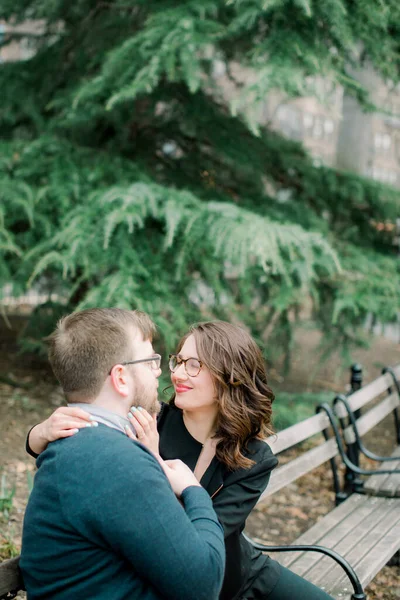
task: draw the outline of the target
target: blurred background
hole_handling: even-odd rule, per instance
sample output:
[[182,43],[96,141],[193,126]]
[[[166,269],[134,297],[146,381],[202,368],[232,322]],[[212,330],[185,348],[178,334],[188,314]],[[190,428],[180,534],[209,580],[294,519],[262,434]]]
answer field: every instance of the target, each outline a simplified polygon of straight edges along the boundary
[[[317,403],[347,389],[351,362],[363,363],[365,382],[377,376],[382,367],[400,361],[400,6],[397,0],[204,0],[200,1],[147,0],[2,0],[0,8],[0,310],[0,557],[18,552],[20,525],[35,465],[24,453],[26,430],[64,401],[47,365],[44,340],[62,314],[92,306],[113,306],[148,311],[158,326],[157,350],[166,358],[190,323],[217,318],[240,323],[249,330],[262,347],[275,393],[275,426],[278,430],[314,412]],[[169,384],[164,360],[164,387]]]

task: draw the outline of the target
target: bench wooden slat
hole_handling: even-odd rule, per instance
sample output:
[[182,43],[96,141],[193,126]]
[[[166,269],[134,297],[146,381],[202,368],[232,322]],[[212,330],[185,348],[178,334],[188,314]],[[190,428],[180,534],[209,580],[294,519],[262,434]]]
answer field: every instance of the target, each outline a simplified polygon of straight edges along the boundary
[[[389,387],[393,387],[393,379],[390,374],[386,373],[364,387],[352,394],[347,398],[351,408],[354,411],[360,409],[382,393],[386,392]],[[336,410],[337,415],[342,418],[346,417],[346,410],[342,404],[338,403]]]
[[[388,561],[399,549],[400,527],[400,508],[398,505],[391,514],[392,519],[391,524],[389,519],[389,525],[388,529],[374,545],[368,556],[365,556],[357,565],[357,572],[362,581],[367,585]],[[373,571],[370,566],[371,563],[375,563]]]
[[[364,485],[364,490],[373,495],[378,494],[392,497],[400,495],[400,473],[395,474],[379,475],[373,475],[367,478]],[[399,445],[392,454],[393,457],[398,456],[399,460],[397,461],[385,461],[380,465],[380,469],[400,470],[400,446]]]
[[337,444],[335,439],[333,438],[306,452],[301,456],[278,468],[273,471],[267,488],[259,499],[258,504],[262,503],[269,496],[298,478],[312,470],[338,454]]
[[[356,553],[358,559],[353,559],[349,562],[355,569],[357,561],[369,553],[376,543],[376,534],[377,528],[386,531],[387,529],[386,523],[388,518],[392,518],[392,509],[384,499],[365,498],[365,506],[369,505],[372,509],[367,518],[359,519],[356,525],[349,530],[347,534],[338,542],[333,545],[325,538],[320,542],[324,545],[329,545],[341,555],[347,558]],[[348,580],[341,569],[337,572],[337,577],[331,578],[331,570],[337,567],[334,563],[323,558],[317,566],[305,573],[305,577],[317,585],[325,584],[331,580],[332,585],[343,575],[343,582]]]
[[18,567],[19,561],[19,557],[15,557],[17,558],[10,559],[0,563],[0,597],[8,593],[6,592],[20,590],[24,589],[23,586],[23,582]]
[[[357,426],[360,437],[362,436],[383,420],[387,416],[396,408],[400,406],[400,401],[397,392],[389,395],[377,405],[372,408],[361,416],[357,421]],[[355,442],[355,437],[352,426],[350,425],[343,432],[345,440],[347,444]]]
[[[395,553],[399,549],[400,541],[400,499],[393,499],[386,501],[388,507],[391,502],[391,510],[387,510],[385,517],[375,524],[374,528],[368,532],[368,538],[366,537],[359,539],[359,543],[354,545],[351,551],[345,554],[345,558],[350,562],[360,578],[364,587],[366,586]],[[324,583],[326,587],[327,591],[339,589],[348,583],[347,577],[340,568],[335,565],[325,576]]]
[[[372,503],[368,497],[357,494],[353,494],[348,500],[337,507],[315,525],[298,539],[293,543],[323,545],[334,549],[341,541],[347,537],[352,530],[356,528],[359,524],[368,519],[379,504],[382,499],[376,499]],[[322,560],[322,555],[315,553],[294,553],[285,564],[299,574],[303,576],[316,564]]]
[[277,454],[305,440],[312,436],[321,432],[329,426],[329,420],[326,414],[321,412],[301,422],[289,427],[273,436],[271,436],[266,440],[274,453]]
[[394,367],[393,370],[395,376],[398,382],[399,380],[400,382],[400,363]]

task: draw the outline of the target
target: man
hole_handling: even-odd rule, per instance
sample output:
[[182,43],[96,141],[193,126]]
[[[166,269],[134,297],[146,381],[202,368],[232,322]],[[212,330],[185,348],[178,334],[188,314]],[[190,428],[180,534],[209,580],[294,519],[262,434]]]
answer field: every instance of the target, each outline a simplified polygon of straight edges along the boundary
[[189,469],[180,461],[160,461],[142,445],[125,435],[124,429],[129,423],[127,415],[132,406],[142,406],[152,413],[158,408],[157,392],[161,356],[155,355],[152,345],[154,325],[145,313],[116,309],[90,309],[69,315],[61,321],[49,339],[49,360],[69,403],[85,406],[97,426],[85,428],[70,437],[52,442],[37,460],[38,470],[25,515],[20,566],[30,600],[42,599],[153,600],[162,598],[196,600],[217,598],[222,582],[225,554],[222,529],[213,510],[211,500]]

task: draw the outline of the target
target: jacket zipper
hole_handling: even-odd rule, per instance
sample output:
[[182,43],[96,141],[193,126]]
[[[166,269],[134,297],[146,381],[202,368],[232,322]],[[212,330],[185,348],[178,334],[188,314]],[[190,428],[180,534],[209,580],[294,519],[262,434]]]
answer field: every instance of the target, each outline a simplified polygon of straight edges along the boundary
[[221,485],[210,497],[212,500],[218,492],[221,492],[219,491],[223,488],[223,484],[221,484]]

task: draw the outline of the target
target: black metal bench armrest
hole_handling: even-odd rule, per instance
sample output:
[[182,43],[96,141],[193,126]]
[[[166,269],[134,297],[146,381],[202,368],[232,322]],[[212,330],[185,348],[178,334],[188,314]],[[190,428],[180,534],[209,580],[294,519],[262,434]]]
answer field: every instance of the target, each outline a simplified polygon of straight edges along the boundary
[[354,592],[351,597],[352,600],[366,600],[367,598],[360,581],[356,573],[349,563],[339,554],[335,551],[324,546],[312,545],[300,545],[296,544],[292,545],[272,546],[267,545],[256,542],[243,533],[246,540],[257,550],[268,552],[280,552],[303,551],[310,551],[322,553],[330,557],[338,563],[342,567],[349,579],[353,587]]
[[0,600],[11,600],[16,597],[20,590],[18,589],[14,589],[16,590],[11,590],[7,593],[3,595],[0,596]]
[[0,563],[0,600],[8,600],[16,597],[19,591],[21,591],[25,589],[21,573],[19,567],[19,556]]
[[[391,376],[393,380],[394,385],[397,391],[397,393],[400,399],[400,383],[398,379],[397,379],[393,368],[391,367],[386,367],[382,370],[382,374],[384,374],[389,373]],[[396,433],[397,443],[400,444],[400,419],[398,410],[397,407],[394,411],[394,415],[396,428]]]
[[381,469],[364,469],[355,464],[351,461],[346,453],[338,428],[334,414],[330,406],[326,403],[323,403],[317,406],[317,412],[325,411],[328,417],[335,436],[338,447],[339,453],[344,463],[349,470],[360,475],[389,474],[399,473],[399,470]]
[[[339,402],[343,404],[345,408],[356,439],[356,444],[360,452],[369,458],[378,462],[391,461],[398,461],[400,457],[386,456],[381,456],[374,453],[368,450],[362,441],[358,429],[357,424],[354,413],[351,408],[346,397],[343,395],[337,395],[333,401],[333,407],[335,407]],[[392,473],[400,472],[399,470],[394,470],[390,472]],[[379,470],[379,473],[387,473],[387,471],[383,471]]]

